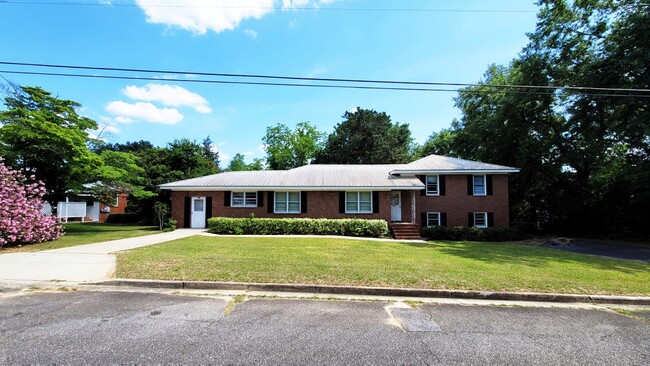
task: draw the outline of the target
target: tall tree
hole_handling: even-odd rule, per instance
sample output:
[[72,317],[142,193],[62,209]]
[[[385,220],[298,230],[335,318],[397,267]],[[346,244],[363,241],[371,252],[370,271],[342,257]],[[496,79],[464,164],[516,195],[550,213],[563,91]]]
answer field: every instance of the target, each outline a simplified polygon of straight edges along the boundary
[[210,162],[214,165],[213,168],[218,171],[220,170],[219,167],[220,162],[219,153],[215,148],[215,146],[209,135],[202,141],[201,146],[203,158]]
[[[464,115],[456,128],[452,146],[459,156],[521,167],[522,172],[513,176],[515,219],[551,229],[581,233],[610,232],[647,232],[648,212],[641,208],[650,205],[650,189],[648,185],[650,158],[649,95],[643,91],[649,89],[650,77],[647,66],[650,62],[650,14],[640,1],[632,0],[607,1],[593,0],[574,1],[556,0],[540,0],[537,28],[530,36],[530,43],[508,67],[491,66],[480,85],[464,89],[455,101]],[[495,89],[494,84],[531,86],[526,89]],[[637,93],[617,92],[615,88],[637,89]],[[567,86],[587,86],[593,89],[565,88]],[[532,86],[552,87],[556,90],[536,88]]]
[[245,157],[242,153],[237,153],[231,160],[228,166],[227,171],[248,171],[265,170],[261,159],[254,159],[252,163],[248,164],[245,161]]
[[0,153],[10,165],[20,170],[27,176],[33,175],[44,183],[47,191],[45,198],[54,208],[57,201],[64,199],[67,190],[81,187],[95,177],[98,169],[102,164],[101,159],[88,148],[89,138],[87,131],[98,128],[96,122],[89,118],[80,116],[77,111],[82,105],[70,100],[61,99],[38,87],[17,87],[9,90],[4,100],[7,110],[0,112]]
[[266,134],[263,138],[264,148],[267,154],[266,160],[269,167],[274,170],[285,170],[294,168],[308,164],[312,161],[316,154],[322,147],[322,141],[325,135],[307,122],[299,122],[292,132],[285,124],[280,124],[267,128]]
[[411,147],[412,139],[408,124],[393,123],[388,115],[384,112],[379,112],[372,110],[358,108],[353,112],[348,111],[343,116],[344,120],[335,127],[335,131],[329,135],[324,147],[316,156],[315,163],[322,164],[380,164],[405,163],[411,160]]

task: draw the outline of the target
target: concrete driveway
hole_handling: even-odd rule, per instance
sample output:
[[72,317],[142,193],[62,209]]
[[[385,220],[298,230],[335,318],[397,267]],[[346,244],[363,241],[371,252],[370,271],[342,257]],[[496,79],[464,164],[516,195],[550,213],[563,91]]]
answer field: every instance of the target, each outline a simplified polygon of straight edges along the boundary
[[0,254],[0,280],[39,281],[59,280],[66,281],[95,281],[109,279],[115,271],[116,257],[113,253],[160,243],[196,235],[204,230],[180,229],[175,231],[138,237],[117,240],[37,252]]

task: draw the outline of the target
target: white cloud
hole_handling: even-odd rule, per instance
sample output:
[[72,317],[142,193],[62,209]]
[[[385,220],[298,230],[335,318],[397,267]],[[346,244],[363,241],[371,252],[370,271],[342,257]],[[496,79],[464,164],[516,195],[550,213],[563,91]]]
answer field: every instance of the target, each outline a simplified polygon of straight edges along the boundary
[[310,78],[314,78],[322,75],[327,73],[328,72],[328,68],[324,67],[316,67],[308,72],[306,76],[306,77]]
[[354,107],[354,108],[349,109],[347,112],[351,114],[355,114],[358,110],[358,107]]
[[123,118],[148,122],[166,124],[175,124],[183,120],[184,116],[175,108],[159,108],[152,104],[151,103],[139,102],[132,104],[121,101],[114,101],[107,104],[105,108],[107,112],[117,116],[116,118]]
[[192,92],[180,86],[157,84],[148,84],[143,87],[132,86],[126,86],[122,91],[123,94],[131,99],[152,102],[161,102],[163,105],[176,107],[183,106],[189,106],[195,109],[197,112],[206,114],[213,112],[206,99],[200,95]]
[[218,33],[228,30],[234,30],[243,20],[252,19],[259,19],[277,9],[288,10],[303,7],[317,7],[321,4],[329,4],[334,0],[225,0],[208,2],[204,0],[176,0],[173,5],[163,0],[135,0],[135,2],[145,13],[147,22],[157,24],[163,24],[169,27],[183,29],[201,35],[211,31]]
[[298,24],[297,20],[293,19],[295,20],[291,20],[288,24],[288,29],[292,29],[296,28],[297,24]]
[[166,6],[165,2],[158,0],[135,0],[136,4],[144,10],[147,22],[151,23],[162,24],[187,30],[197,34],[204,34],[211,30],[217,33],[227,30],[234,30],[242,20],[251,18],[258,19],[269,13],[273,12],[275,0],[224,0],[217,3],[208,4],[203,0],[176,0],[173,6]]
[[244,33],[252,38],[256,38],[258,34],[257,33],[255,30],[250,29],[246,29],[245,31],[244,29]]
[[253,154],[254,153],[250,151],[246,151],[242,153],[242,155],[247,156],[252,156]]

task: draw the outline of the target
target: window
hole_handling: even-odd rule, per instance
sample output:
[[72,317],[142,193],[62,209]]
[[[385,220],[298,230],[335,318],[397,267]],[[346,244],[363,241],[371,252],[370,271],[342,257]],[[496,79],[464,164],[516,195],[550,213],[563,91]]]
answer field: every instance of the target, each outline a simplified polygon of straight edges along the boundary
[[482,196],[486,195],[486,176],[484,175],[474,175],[473,178],[473,195],[478,196]]
[[301,201],[300,203],[301,196],[300,192],[275,192],[275,213],[301,213]]
[[257,207],[257,192],[232,192],[231,207]]
[[440,213],[438,212],[428,212],[426,215],[426,226],[429,227],[435,226],[439,226],[441,225],[440,218]]
[[487,212],[474,212],[474,227],[481,228],[487,228],[488,226]]
[[346,200],[346,213],[372,213],[372,192],[345,192]]
[[439,195],[439,176],[437,175],[427,175],[426,178],[426,195]]
[[194,202],[194,212],[202,212],[204,209],[204,203],[203,199],[195,199]]

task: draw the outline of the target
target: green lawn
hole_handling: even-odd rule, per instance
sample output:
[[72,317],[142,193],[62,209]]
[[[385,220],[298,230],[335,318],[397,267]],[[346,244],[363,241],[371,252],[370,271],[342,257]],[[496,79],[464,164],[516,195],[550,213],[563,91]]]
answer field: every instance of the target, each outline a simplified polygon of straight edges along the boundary
[[591,294],[623,294],[650,295],[650,264],[610,259],[566,252],[517,243],[481,243],[459,242],[404,243],[322,238],[235,238],[196,236],[129,251],[118,255],[117,277],[180,280],[202,280],[248,282],[294,283],[377,286],[420,288],[550,292]]
[[46,250],[113,240],[140,236],[152,234],[159,232],[156,227],[146,226],[122,225],[91,223],[71,223],[64,224],[65,234],[57,240],[53,241],[17,247],[11,247],[0,249],[0,253],[19,252],[26,252]]

